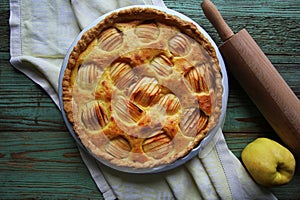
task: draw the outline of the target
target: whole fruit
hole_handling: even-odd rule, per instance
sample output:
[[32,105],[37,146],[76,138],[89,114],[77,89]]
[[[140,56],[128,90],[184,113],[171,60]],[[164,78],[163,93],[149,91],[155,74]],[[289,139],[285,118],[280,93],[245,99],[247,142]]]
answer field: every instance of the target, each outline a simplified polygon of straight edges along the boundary
[[265,186],[276,186],[285,184],[289,182],[292,178],[294,174],[295,170],[295,159],[292,153],[286,148],[280,144],[270,139],[264,138],[259,138],[248,144],[242,152],[242,160],[245,166],[252,177],[258,184]]

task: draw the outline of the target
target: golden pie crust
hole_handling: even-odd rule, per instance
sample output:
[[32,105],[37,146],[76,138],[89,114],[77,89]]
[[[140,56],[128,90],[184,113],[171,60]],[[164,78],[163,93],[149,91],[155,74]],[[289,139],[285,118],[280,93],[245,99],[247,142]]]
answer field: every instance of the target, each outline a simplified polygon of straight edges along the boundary
[[188,154],[209,132],[217,124],[222,105],[222,76],[215,50],[194,24],[153,8],[133,7],[109,15],[92,28],[84,33],[70,54],[62,82],[64,109],[68,118],[83,144],[93,155],[116,166],[135,168],[148,168],[171,163]]

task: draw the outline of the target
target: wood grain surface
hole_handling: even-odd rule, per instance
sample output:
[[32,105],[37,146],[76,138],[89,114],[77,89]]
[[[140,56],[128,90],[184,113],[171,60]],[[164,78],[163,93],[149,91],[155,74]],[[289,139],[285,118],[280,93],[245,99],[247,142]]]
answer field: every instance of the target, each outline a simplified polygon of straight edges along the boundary
[[[12,67],[9,62],[10,57],[9,50],[9,0],[0,0],[0,109],[0,199],[103,199],[81,159],[75,143],[65,126],[59,110],[43,90],[24,75]],[[212,0],[235,33],[245,27],[289,85],[299,99],[300,96],[300,2],[296,0],[255,0],[251,1],[225,0]],[[241,152],[246,145],[258,137],[267,137],[283,143],[278,137],[249,98],[229,72],[229,100],[226,118],[223,130],[228,146],[236,156],[240,159]],[[218,45],[222,43],[216,31],[205,17],[200,7],[201,1],[193,0],[164,0],[167,6],[192,18],[208,32]],[[295,176],[291,182],[284,186],[270,188],[279,199],[300,199],[300,160],[298,157]]]

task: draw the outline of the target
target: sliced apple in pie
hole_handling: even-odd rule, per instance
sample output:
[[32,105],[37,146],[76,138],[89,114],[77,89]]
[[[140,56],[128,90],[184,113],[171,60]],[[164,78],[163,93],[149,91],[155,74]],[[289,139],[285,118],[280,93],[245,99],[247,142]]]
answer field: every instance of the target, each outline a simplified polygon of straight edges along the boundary
[[194,24],[153,8],[132,7],[109,15],[95,26],[85,32],[74,48],[70,55],[63,79],[63,93],[64,109],[73,128],[83,144],[95,157],[117,166],[137,168],[150,168],[161,165],[169,164],[186,155],[200,143],[218,121],[222,104],[222,76],[215,50],[210,43],[197,28]]

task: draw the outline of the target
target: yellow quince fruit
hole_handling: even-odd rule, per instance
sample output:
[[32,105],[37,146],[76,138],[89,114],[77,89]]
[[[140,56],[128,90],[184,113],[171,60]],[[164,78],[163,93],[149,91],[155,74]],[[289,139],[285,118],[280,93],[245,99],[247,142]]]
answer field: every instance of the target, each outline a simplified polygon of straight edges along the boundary
[[276,186],[285,184],[289,182],[292,178],[294,174],[296,161],[292,153],[286,148],[280,144],[270,139],[266,138],[258,138],[247,145],[242,152],[241,156],[244,164],[250,174],[255,181],[259,184],[266,186]]

